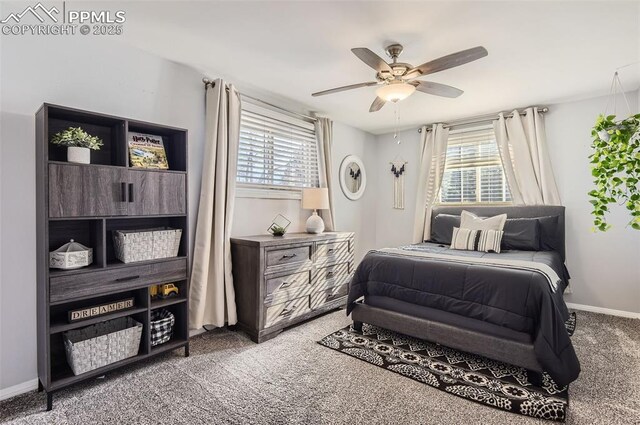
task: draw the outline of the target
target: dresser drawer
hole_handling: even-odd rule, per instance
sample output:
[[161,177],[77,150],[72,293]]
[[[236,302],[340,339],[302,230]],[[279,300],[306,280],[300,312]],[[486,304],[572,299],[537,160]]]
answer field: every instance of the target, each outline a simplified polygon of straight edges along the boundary
[[348,291],[348,283],[344,283],[344,284],[330,288],[325,289],[319,292],[316,292],[310,295],[310,303],[311,309],[315,309],[320,307],[329,302],[345,296],[347,295]]
[[313,292],[319,291],[328,288],[334,287],[346,283],[350,280],[352,273],[352,263],[348,262],[327,266],[317,268],[315,272],[312,287],[313,285]]
[[274,305],[266,308],[265,328],[267,328],[282,322],[291,320],[310,311],[310,300],[309,296],[305,296],[283,303]]
[[349,260],[351,255],[350,248],[350,240],[341,240],[339,241],[318,242],[316,246],[316,262],[321,263],[329,263],[344,262]]
[[311,292],[311,271],[300,272],[266,279],[265,284],[265,305],[272,305],[298,298]]
[[292,265],[298,264],[310,261],[311,257],[311,245],[303,245],[289,248],[266,250],[266,266],[269,267]]
[[142,287],[150,284],[168,282],[175,280],[185,279],[187,275],[186,258],[142,265],[121,267],[88,273],[80,273],[67,276],[55,276],[50,278],[50,286],[49,290],[50,300],[52,304],[78,299],[91,297],[134,288]]

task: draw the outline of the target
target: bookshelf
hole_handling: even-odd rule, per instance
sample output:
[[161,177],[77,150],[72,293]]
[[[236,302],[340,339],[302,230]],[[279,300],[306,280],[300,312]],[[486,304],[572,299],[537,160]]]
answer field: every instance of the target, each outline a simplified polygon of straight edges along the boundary
[[[37,249],[37,288],[38,366],[39,389],[47,392],[47,411],[52,409],[54,392],[160,353],[182,348],[186,357],[189,353],[188,326],[189,260],[187,182],[188,175],[187,130],[45,103],[36,113]],[[67,363],[62,336],[64,332],[122,317],[130,317],[144,325],[138,355],[79,375],[74,375]],[[167,227],[183,229],[177,257],[129,263],[123,263],[116,258],[112,235],[115,230],[137,230]],[[169,166],[168,170],[136,168],[130,165],[127,142],[130,131],[162,136]],[[92,135],[100,137],[105,145],[98,151],[91,151],[90,165],[66,162],[66,148],[49,143],[52,135],[69,127],[80,127]],[[49,253],[71,239],[93,249],[93,263],[87,267],[71,270],[49,269]],[[160,308],[169,309],[175,316],[173,335],[169,341],[156,347],[151,347],[149,331],[151,312]],[[70,310],[105,304],[127,298],[134,298],[134,308],[76,322],[68,322],[67,315]],[[151,299],[149,292],[151,285],[173,283],[180,289],[177,296],[165,299]]]

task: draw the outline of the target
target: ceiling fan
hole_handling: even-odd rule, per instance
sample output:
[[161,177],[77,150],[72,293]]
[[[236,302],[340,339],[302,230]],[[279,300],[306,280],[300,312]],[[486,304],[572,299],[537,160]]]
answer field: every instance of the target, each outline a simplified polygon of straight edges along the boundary
[[376,71],[376,81],[367,82],[349,85],[313,93],[312,96],[320,96],[363,87],[380,86],[376,91],[376,97],[368,111],[373,112],[380,110],[388,101],[395,102],[405,99],[416,90],[429,94],[452,98],[458,97],[464,92],[460,89],[439,83],[414,80],[417,78],[458,66],[477,60],[488,55],[487,51],[484,47],[480,46],[454,53],[425,63],[416,67],[409,64],[396,61],[403,50],[403,46],[399,44],[391,44],[384,49],[393,62],[388,63],[368,48],[356,48],[350,49],[357,57]]

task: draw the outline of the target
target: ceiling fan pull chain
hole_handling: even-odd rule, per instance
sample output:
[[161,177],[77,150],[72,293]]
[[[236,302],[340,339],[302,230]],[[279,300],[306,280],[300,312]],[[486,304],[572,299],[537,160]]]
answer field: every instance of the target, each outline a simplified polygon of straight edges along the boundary
[[399,104],[397,102],[395,103],[394,104],[395,126],[394,133],[394,140],[396,140],[397,145],[401,145],[401,141],[398,137],[399,120],[400,120],[399,108],[400,108]]

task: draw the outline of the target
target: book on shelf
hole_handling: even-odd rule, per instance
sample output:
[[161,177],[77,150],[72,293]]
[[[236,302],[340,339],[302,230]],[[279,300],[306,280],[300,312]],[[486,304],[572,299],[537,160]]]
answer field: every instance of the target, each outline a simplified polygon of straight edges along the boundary
[[128,136],[128,142],[130,161],[131,166],[135,167],[157,169],[167,169],[169,168],[165,149],[162,136],[153,135],[133,132],[130,132]]

